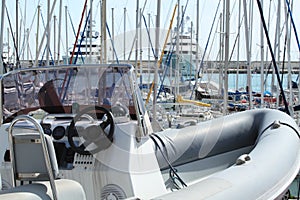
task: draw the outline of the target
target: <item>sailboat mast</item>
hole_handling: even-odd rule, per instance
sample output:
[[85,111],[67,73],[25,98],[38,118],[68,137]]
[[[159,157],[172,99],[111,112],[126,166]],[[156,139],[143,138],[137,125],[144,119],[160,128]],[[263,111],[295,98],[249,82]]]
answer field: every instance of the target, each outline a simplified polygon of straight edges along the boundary
[[[159,38],[160,20],[160,16],[161,0],[158,0],[157,3],[157,11],[156,22],[155,39],[155,63],[158,63],[159,45]],[[156,110],[157,94],[158,76],[158,67],[155,67],[154,83],[153,98],[153,117],[155,121],[157,117],[156,114]]]
[[[260,75],[261,79],[261,107],[264,107],[264,37],[263,26],[261,22],[260,34],[261,34],[260,38],[261,36],[261,47],[260,45],[261,51],[261,77]],[[261,0],[261,4],[263,5],[263,0]]]
[[27,60],[29,61],[30,50],[29,39],[29,28],[27,28],[26,31],[26,39],[27,45],[26,43],[27,51],[26,49],[27,53]]
[[36,54],[37,56],[39,51],[38,50],[39,36],[39,31],[40,17],[41,6],[39,5],[38,6],[37,22],[37,26],[36,39]]
[[126,7],[124,7],[124,35],[123,44],[124,42],[123,46],[124,50],[123,48],[124,59],[124,63],[126,59],[126,55],[125,57],[126,53]]
[[140,73],[140,84],[142,87],[142,81],[143,83],[142,77],[143,79],[142,74],[142,22],[141,24],[142,20],[142,9],[140,9],[139,12],[140,12],[139,19],[140,23],[138,24],[140,24],[139,28],[140,34],[139,41],[140,39],[139,43],[140,47],[139,48],[140,60],[139,58]]
[[[3,61],[2,57],[3,53],[3,42],[4,26],[4,15],[6,6],[5,5],[5,0],[2,0],[1,18],[1,22],[0,39],[0,54],[1,58],[0,65],[0,74],[3,74],[4,71],[3,66]],[[0,119],[1,125],[3,122],[3,114],[2,116],[3,110],[3,106],[1,106],[0,111]],[[2,82],[4,81],[0,81],[0,94],[3,94],[2,88]],[[3,98],[0,98],[0,105],[3,105]],[[9,53],[8,56],[9,58]]]
[[59,9],[59,18],[58,33],[58,39],[57,48],[58,46],[57,53],[57,59],[56,64],[58,64],[60,60],[60,46],[61,42],[60,44],[61,36],[61,26],[62,18],[61,20],[62,16],[62,0],[60,0]]
[[251,73],[251,61],[250,48],[249,31],[248,24],[247,7],[246,0],[243,0],[244,14],[244,18],[245,34],[246,48],[247,66],[247,83],[248,91],[247,91],[249,95],[249,104],[250,110],[252,107],[252,90]]
[[219,71],[219,95],[222,95],[223,81],[223,69],[222,65],[223,59],[223,34],[224,30],[223,29],[223,14],[221,11],[220,16],[220,36],[219,40],[220,38],[220,42],[219,59],[219,64],[220,62]]
[[7,48],[8,56],[7,63],[11,63],[10,50],[10,44],[9,40],[10,42],[10,37],[9,28],[7,28],[7,42],[8,50]]
[[[114,41],[114,8],[111,8],[112,12],[112,41]],[[115,58],[114,51],[112,51],[112,62],[114,62]]]
[[[30,29],[26,28],[27,14],[26,9],[27,11],[27,0],[25,0],[24,5],[24,9],[23,13],[24,11],[23,18],[24,22],[22,23],[24,27],[23,28],[23,32],[24,36],[23,40],[24,40],[22,45],[23,57],[23,61],[25,57],[25,48],[27,52],[27,60],[29,60],[29,55],[28,57],[29,53],[28,54],[29,46],[29,40],[28,42],[29,34],[29,30]],[[26,34],[28,33],[28,35]],[[27,31],[28,29],[28,32]]]
[[[1,18],[1,25],[0,40],[0,57],[1,55],[0,62],[0,74],[3,74],[4,71],[3,66],[3,45],[4,29],[4,21],[5,5],[5,0],[2,0]],[[2,106],[2,101],[1,104]],[[1,88],[1,84],[0,86]],[[2,99],[1,97],[0,99]],[[9,58],[9,55],[8,56]]]
[[90,57],[90,62],[92,59],[92,55],[93,53],[92,48],[93,40],[92,42],[93,36],[92,32],[93,34],[93,0],[90,0],[90,13],[89,18],[90,16],[89,21],[89,35],[85,36],[88,38],[89,36],[90,42],[90,51],[89,49],[90,54],[89,55],[85,55],[88,56]]
[[67,20],[68,12],[67,14],[68,10],[67,6],[65,6],[65,26],[66,30],[65,28],[66,36],[66,64],[69,63],[69,58],[68,43],[68,18]]
[[176,61],[175,78],[175,87],[176,87],[175,92],[175,96],[176,98],[179,94],[179,79],[178,81],[179,77],[179,35],[180,19],[180,0],[178,0],[178,5],[177,20],[176,37]]
[[[195,81],[195,85],[197,82],[199,77],[198,76],[199,60],[199,1],[197,1],[196,10],[197,8],[196,12],[197,10],[196,19],[196,66]],[[196,84],[194,88],[197,88],[197,86]],[[192,92],[194,92],[193,90]]]
[[274,66],[275,71],[277,79],[278,84],[279,82],[280,91],[282,95],[283,102],[285,107],[285,111],[289,116],[290,114],[290,113],[288,105],[283,88],[281,83],[280,82],[280,78],[279,73],[276,62],[275,57],[275,55],[272,48],[270,40],[267,29],[264,18],[263,14],[263,10],[259,0],[256,1],[259,9],[260,15],[263,25],[264,31],[267,41],[268,46],[270,50],[270,52],[272,59],[272,63]]
[[56,31],[57,27],[56,28],[57,18],[55,14],[54,16],[54,20],[53,27],[54,31],[53,36],[53,48],[54,46],[53,51],[54,51],[53,55],[54,63],[52,64],[56,65],[56,33],[57,35]]
[[193,48],[193,23],[191,20],[191,27],[190,38],[191,36],[190,41],[190,58],[189,63],[190,61],[189,66],[189,87],[191,84],[191,80],[192,76],[191,78],[192,70],[192,60],[193,52],[192,54],[193,50],[192,52]]
[[238,38],[237,45],[237,66],[236,81],[236,89],[238,92],[239,88],[239,73],[240,61],[239,63],[240,59],[240,31],[241,15],[241,0],[239,0],[239,7],[238,22],[238,36],[237,40]]
[[[291,23],[289,23],[289,21],[287,5],[284,6],[286,22],[285,24],[286,28],[287,44],[287,48],[288,66],[288,81],[289,85],[288,85],[290,93],[289,94],[289,105],[293,105],[293,94],[292,81],[291,60],[290,50],[291,42]],[[291,109],[291,116],[293,116],[293,109]]]
[[[278,4],[277,8],[278,6],[277,17],[277,23],[276,28],[277,38],[274,40],[277,41],[277,60],[280,61],[280,27],[281,11],[281,0],[278,0]],[[277,80],[276,89],[276,93],[279,94],[279,84],[282,84],[278,81]],[[276,104],[276,108],[280,107],[279,106],[279,95],[277,95]],[[276,46],[274,46],[275,48],[276,50]],[[278,67],[278,66],[279,65],[275,66]],[[278,68],[277,70],[279,70]]]
[[46,27],[47,37],[46,52],[46,66],[50,65],[49,64],[50,47],[50,23],[51,19],[50,10],[50,0],[47,0],[47,23]]
[[[146,82],[149,82],[150,78],[150,58],[151,54],[150,56],[151,48],[151,41],[149,37],[148,39],[148,67],[147,65],[148,71],[148,81]],[[148,27],[150,31],[151,29],[150,30],[151,25],[151,17],[149,12],[148,14]],[[125,56],[124,57],[125,59]]]
[[224,75],[224,105],[223,114],[226,114],[227,110],[228,100],[228,73],[229,55],[229,40],[230,24],[229,20],[230,12],[229,14],[230,4],[230,0],[227,0],[226,3],[226,12],[225,21],[226,19],[225,26],[225,58]]
[[139,27],[139,0],[137,0],[136,3],[136,27],[135,32],[136,30],[135,35],[136,33],[135,44],[135,68],[136,68],[135,72],[137,73],[138,63],[138,42],[139,38],[138,40],[139,36],[138,34],[139,32],[138,33]]
[[[275,30],[276,30],[275,32],[274,47],[274,55],[277,55],[277,44],[278,40],[277,42],[279,32],[277,31],[281,29],[278,28],[279,24],[278,21],[279,17],[277,16],[280,8],[277,9],[277,13],[276,17],[277,15],[276,27]],[[273,95],[276,91],[275,90],[275,75],[276,77],[275,73],[275,70],[272,71],[271,87],[271,91]],[[276,102],[276,106],[277,108],[277,104]]]
[[19,9],[18,6],[19,2],[20,1],[16,0],[16,26],[15,41],[15,46],[16,44],[15,50],[15,54],[17,59],[16,62],[16,67],[18,70],[20,62],[19,59],[19,55],[18,57],[19,52],[18,51],[19,47],[18,43],[19,45],[19,34],[18,29],[19,31],[19,23],[18,25],[19,19],[19,18],[18,14],[19,16],[18,12],[19,14],[18,9]]
[[107,63],[107,57],[106,40],[106,0],[102,0],[101,11],[101,57],[102,63]]
[[[37,66],[38,62],[38,57],[41,51],[44,41],[45,38],[47,33],[47,29],[46,29],[43,34],[42,38],[39,44],[38,53],[36,55],[35,61],[34,65]],[[52,5],[49,18],[51,18],[53,13],[56,2],[56,0],[54,0]],[[47,20],[47,26],[45,27],[48,27],[48,23],[49,23]],[[48,0],[49,2],[51,1],[49,0]]]

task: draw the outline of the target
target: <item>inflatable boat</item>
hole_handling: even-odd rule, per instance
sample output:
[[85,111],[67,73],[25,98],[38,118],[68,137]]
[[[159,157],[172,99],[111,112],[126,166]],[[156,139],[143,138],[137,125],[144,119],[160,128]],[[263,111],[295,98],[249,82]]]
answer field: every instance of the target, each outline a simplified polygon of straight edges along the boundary
[[[1,82],[2,105],[0,135],[1,182],[0,199],[86,199],[90,200],[99,199],[249,199],[283,199],[288,193],[288,188],[299,172],[300,162],[300,142],[299,128],[292,118],[281,111],[266,109],[260,109],[241,112],[177,129],[153,130],[149,116],[145,108],[135,76],[134,69],[131,65],[71,65],[63,66],[33,68],[13,71],[2,75]],[[30,74],[32,78],[28,80],[24,88],[23,77]]]

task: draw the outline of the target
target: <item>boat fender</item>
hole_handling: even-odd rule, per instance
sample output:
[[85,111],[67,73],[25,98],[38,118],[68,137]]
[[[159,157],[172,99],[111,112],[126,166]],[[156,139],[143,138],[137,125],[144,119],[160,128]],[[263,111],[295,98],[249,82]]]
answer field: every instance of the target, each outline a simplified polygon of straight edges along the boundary
[[236,161],[236,165],[241,165],[246,163],[246,162],[251,160],[250,156],[248,154],[244,154],[239,157],[238,158]]

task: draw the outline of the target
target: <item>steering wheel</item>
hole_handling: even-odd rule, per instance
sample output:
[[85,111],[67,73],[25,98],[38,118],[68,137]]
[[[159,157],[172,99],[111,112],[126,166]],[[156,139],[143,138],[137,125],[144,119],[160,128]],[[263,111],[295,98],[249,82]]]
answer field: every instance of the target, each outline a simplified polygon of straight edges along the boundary
[[[68,130],[68,141],[72,149],[76,152],[83,155],[87,155],[94,154],[109,147],[113,140],[114,128],[114,124],[113,117],[110,111],[103,107],[97,106],[90,106],[80,111],[72,120]],[[87,118],[89,122],[86,128],[81,127],[76,128],[75,124],[83,118]],[[97,118],[102,115],[101,119]],[[92,117],[96,120],[91,120]],[[88,114],[91,117],[87,117]]]

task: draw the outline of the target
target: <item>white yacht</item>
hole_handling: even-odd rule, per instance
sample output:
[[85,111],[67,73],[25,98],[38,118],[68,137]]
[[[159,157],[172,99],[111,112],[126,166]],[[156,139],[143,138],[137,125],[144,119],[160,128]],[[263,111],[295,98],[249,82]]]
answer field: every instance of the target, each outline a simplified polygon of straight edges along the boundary
[[[80,37],[73,52],[73,47],[69,49],[69,58],[74,54],[72,59],[72,63],[76,63],[80,64],[85,63],[99,63],[100,59],[101,47],[101,40],[99,34],[99,32],[93,30],[93,28],[91,32],[91,26],[89,25],[88,24],[87,29],[85,32],[81,32],[81,39]],[[68,62],[69,64],[69,59]]]

